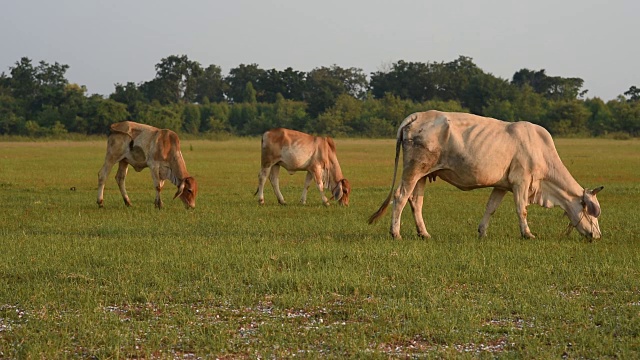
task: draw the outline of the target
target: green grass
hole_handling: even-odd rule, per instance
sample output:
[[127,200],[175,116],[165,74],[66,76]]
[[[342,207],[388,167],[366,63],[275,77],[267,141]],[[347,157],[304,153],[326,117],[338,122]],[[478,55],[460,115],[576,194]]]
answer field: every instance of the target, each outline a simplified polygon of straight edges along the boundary
[[195,211],[186,211],[178,200],[170,200],[176,188],[166,184],[164,210],[154,209],[154,192],[148,169],[139,174],[130,169],[126,184],[134,207],[125,208],[114,180],[115,167],[108,179],[103,210],[96,206],[97,173],[104,158],[106,140],[81,142],[0,142],[0,358],[288,358],[491,357],[518,358],[634,358],[640,356],[640,164],[640,142],[635,140],[557,139],[558,152],[575,178],[585,187],[606,186],[600,194],[602,239],[592,243],[576,235],[562,236],[568,222],[560,210],[529,206],[529,224],[537,239],[521,240],[513,204],[509,196],[494,216],[486,239],[478,240],[475,234],[490,190],[463,192],[441,181],[427,185],[424,210],[427,227],[433,239],[417,239],[410,210],[405,210],[402,231],[405,240],[393,241],[388,234],[389,214],[373,226],[365,223],[389,192],[395,147],[393,140],[336,140],[342,169],[354,188],[350,207],[322,206],[318,192],[311,188],[306,206],[297,204],[305,174],[281,175],[281,187],[289,206],[279,206],[270,187],[265,190],[265,206],[260,207],[254,195],[259,167],[259,139],[239,139],[226,141],[184,140],[182,146],[188,169],[199,180],[200,192]]

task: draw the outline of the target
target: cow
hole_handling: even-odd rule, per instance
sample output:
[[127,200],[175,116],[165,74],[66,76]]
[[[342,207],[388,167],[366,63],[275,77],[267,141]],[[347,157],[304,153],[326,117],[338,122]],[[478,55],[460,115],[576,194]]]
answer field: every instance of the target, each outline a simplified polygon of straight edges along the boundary
[[279,203],[283,205],[286,203],[279,187],[279,171],[281,165],[291,174],[297,171],[307,171],[305,182],[300,200],[301,204],[306,204],[307,190],[314,179],[320,194],[324,205],[329,205],[329,201],[324,193],[324,188],[330,188],[332,196],[341,205],[348,206],[351,188],[348,180],[344,178],[337,158],[335,143],[330,137],[318,137],[290,129],[277,128],[266,131],[263,135],[261,142],[261,169],[258,176],[259,182],[257,191],[259,204],[264,204],[264,188],[267,178],[269,178]]
[[575,227],[580,234],[596,240],[601,237],[598,220],[601,210],[596,194],[604,188],[586,189],[579,185],[561,161],[549,132],[540,126],[524,121],[512,123],[465,113],[449,113],[432,110],[412,114],[403,120],[397,132],[395,165],[391,191],[378,210],[368,220],[370,225],[383,215],[389,205],[396,179],[400,146],[403,150],[403,169],[401,183],[393,195],[393,207],[390,231],[393,238],[400,239],[400,219],[404,207],[408,200],[413,213],[418,235],[424,238],[429,238],[422,215],[422,207],[426,180],[435,181],[438,177],[464,191],[488,187],[493,188],[477,231],[480,237],[486,236],[489,220],[508,191],[513,193],[521,234],[525,238],[535,238],[527,223],[527,206],[535,203],[546,208],[561,207],[570,220],[568,231]]
[[163,205],[160,195],[165,180],[168,180],[179,188],[173,198],[179,197],[183,202],[186,208],[195,209],[195,200],[197,195],[198,187],[196,180],[189,175],[180,148],[180,143],[177,133],[167,129],[159,129],[152,126],[128,121],[111,124],[104,164],[98,174],[98,189],[97,204],[103,208],[103,193],[107,176],[115,163],[120,163],[115,177],[126,206],[132,206],[125,188],[125,180],[129,164],[138,172],[149,166],[156,191],[155,207],[160,209]]

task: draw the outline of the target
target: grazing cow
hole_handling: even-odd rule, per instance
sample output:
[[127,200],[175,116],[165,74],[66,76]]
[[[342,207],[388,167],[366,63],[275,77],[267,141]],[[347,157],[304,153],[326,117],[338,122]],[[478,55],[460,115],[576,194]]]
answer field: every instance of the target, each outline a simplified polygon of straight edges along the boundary
[[127,121],[111,124],[104,164],[98,174],[98,193],[97,202],[99,206],[103,208],[103,193],[107,176],[115,163],[119,163],[119,168],[115,177],[124,201],[127,206],[132,205],[125,188],[125,180],[129,164],[138,172],[149,166],[156,191],[155,206],[161,209],[163,204],[160,194],[166,179],[178,187],[173,199],[179,197],[187,208],[194,208],[198,189],[196,180],[189,175],[180,148],[179,136],[174,132],[166,129],[159,129],[148,125]]
[[284,167],[290,174],[299,171],[307,171],[306,178],[300,201],[302,205],[306,203],[307,190],[314,179],[325,205],[329,205],[329,201],[324,193],[324,188],[330,188],[332,195],[341,205],[348,206],[351,189],[348,180],[344,178],[336,154],[335,142],[329,137],[323,138],[292,130],[281,128],[277,128],[265,132],[262,137],[261,148],[261,170],[259,174],[259,183],[257,191],[259,204],[264,204],[264,186],[268,177],[280,204],[284,205],[285,201],[279,187],[279,181],[278,177],[280,166]]
[[564,210],[570,221],[570,226],[575,227],[581,234],[594,239],[602,237],[597,220],[601,210],[596,195],[603,187],[588,190],[579,185],[563,164],[556,150],[550,134],[543,128],[528,122],[511,123],[470,114],[428,111],[409,115],[401,124],[397,133],[395,165],[391,191],[377,212],[369,218],[370,225],[383,215],[390,202],[396,178],[400,145],[403,149],[403,170],[401,183],[395,192],[390,233],[395,238],[400,239],[400,220],[402,211],[408,200],[412,209],[419,237],[429,238],[422,216],[422,208],[426,179],[433,182],[438,177],[464,191],[493,186],[484,215],[478,227],[479,236],[485,236],[490,217],[494,213],[507,191],[513,192],[522,237],[534,238],[527,224],[527,206],[534,203],[549,209],[557,204]]

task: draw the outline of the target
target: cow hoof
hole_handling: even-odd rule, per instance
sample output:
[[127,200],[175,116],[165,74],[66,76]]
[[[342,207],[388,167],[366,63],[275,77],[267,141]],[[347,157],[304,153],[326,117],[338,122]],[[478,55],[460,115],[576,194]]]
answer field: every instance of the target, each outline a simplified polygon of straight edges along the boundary
[[528,233],[523,234],[523,238],[528,239],[535,239],[535,236],[531,233],[530,232]]
[[259,201],[258,199],[258,204],[260,205],[264,205],[265,203],[264,199],[260,199]]
[[425,234],[418,233],[418,237],[422,238],[423,239],[430,239],[431,237],[432,236],[428,233],[423,233]]

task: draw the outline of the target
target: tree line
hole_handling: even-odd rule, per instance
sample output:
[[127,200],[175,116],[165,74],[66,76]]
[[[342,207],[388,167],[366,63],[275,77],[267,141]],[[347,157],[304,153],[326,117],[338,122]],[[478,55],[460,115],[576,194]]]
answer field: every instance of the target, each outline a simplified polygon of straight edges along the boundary
[[22,58],[0,75],[0,134],[17,135],[36,137],[69,133],[92,134],[106,134],[111,123],[130,120],[189,134],[226,133],[243,136],[260,134],[271,127],[286,127],[312,133],[336,136],[393,137],[400,122],[410,113],[432,109],[469,112],[509,121],[525,120],[541,125],[557,136],[600,136],[608,134],[640,137],[640,89],[633,86],[615,99],[606,102],[596,97],[588,98],[583,79],[547,75],[545,70],[520,69],[508,81],[481,70],[470,57],[460,56],[451,62],[407,62],[401,60],[367,76],[360,68],[344,68],[336,65],[319,67],[307,72],[287,68],[283,70],[261,68],[256,64],[242,64],[234,68],[225,76],[218,65],[203,66],[184,55],[170,55],[155,65],[156,74],[153,79],[139,83],[115,84],[114,92],[107,96],[95,94],[89,95],[85,86],[69,82],[65,76],[68,65],[41,61],[37,64],[27,57]]

